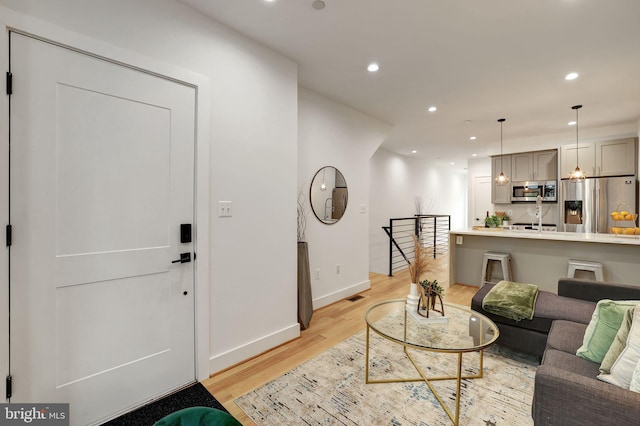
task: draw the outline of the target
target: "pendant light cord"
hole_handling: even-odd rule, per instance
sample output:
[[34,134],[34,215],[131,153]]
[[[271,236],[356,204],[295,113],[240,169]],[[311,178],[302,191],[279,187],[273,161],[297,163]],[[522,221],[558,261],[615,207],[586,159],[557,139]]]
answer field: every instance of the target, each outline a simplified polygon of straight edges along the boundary
[[500,122],[501,128],[501,175],[503,172],[503,121]]
[[501,176],[503,173],[503,122],[507,119],[502,118],[497,120],[500,122],[501,132],[500,138],[501,144]]
[[579,107],[574,108],[576,109],[576,168],[579,168],[578,156],[579,146],[578,148],[579,142],[578,132],[579,130],[578,117],[578,113]]

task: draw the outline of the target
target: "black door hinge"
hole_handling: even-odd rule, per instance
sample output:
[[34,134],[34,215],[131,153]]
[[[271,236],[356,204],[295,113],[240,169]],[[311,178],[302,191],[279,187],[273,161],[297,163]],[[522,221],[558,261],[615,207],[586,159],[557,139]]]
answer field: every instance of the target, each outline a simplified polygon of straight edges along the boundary
[[9,247],[12,245],[12,225],[7,225],[6,228],[6,246]]
[[6,93],[7,95],[11,95],[12,93],[12,74],[11,72],[7,72],[6,75]]
[[6,399],[10,399],[12,396],[12,377],[11,375],[7,375],[6,380]]

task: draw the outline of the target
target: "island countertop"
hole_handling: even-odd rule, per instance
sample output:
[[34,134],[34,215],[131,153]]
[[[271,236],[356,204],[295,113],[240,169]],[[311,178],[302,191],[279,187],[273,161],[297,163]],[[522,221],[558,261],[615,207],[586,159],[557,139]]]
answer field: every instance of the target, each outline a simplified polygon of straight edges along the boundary
[[[604,281],[634,285],[640,285],[640,236],[631,235],[536,231],[481,229],[466,228],[449,231],[449,267],[450,283],[481,286],[482,262],[485,251],[498,252],[511,254],[512,281],[536,284],[542,290],[557,292],[557,279],[568,276],[568,261],[572,259],[599,262],[603,264]],[[578,277],[595,279],[590,272],[579,272]],[[499,268],[495,267],[496,274],[499,278]]]
[[516,238],[537,239],[553,241],[571,241],[593,243],[632,245],[640,245],[640,235],[605,234],[601,233],[586,233],[566,232],[546,231],[540,232],[533,230],[510,230],[499,228],[489,228],[477,229],[467,228],[465,229],[451,230],[449,234],[456,235],[472,235],[503,238]]

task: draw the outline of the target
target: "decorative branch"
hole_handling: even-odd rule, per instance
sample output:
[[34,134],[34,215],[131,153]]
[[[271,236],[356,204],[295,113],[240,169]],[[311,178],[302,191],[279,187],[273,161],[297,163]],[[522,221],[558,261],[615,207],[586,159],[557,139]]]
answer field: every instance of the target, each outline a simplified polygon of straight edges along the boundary
[[306,207],[306,197],[302,187],[299,186],[297,196],[297,242],[304,242],[306,239],[305,231],[306,233],[306,218],[307,214]]
[[423,275],[428,272],[435,272],[441,270],[438,261],[434,259],[430,250],[426,250],[419,241],[420,240],[413,235],[414,243],[414,258],[413,262],[410,262],[408,267],[410,275],[411,281],[413,283],[419,284]]

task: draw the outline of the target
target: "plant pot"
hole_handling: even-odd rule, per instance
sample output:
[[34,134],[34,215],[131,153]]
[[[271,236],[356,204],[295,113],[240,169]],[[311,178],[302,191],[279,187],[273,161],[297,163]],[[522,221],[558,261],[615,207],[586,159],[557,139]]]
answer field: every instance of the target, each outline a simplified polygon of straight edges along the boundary
[[412,282],[410,285],[409,293],[407,297],[406,305],[406,309],[410,311],[417,311],[418,304],[420,299],[420,293],[418,289],[418,284]]
[[307,329],[310,323],[313,312],[313,308],[310,279],[310,273],[308,257],[308,246],[306,242],[297,242],[298,252],[297,258],[298,262],[298,321],[300,324],[302,329]]

